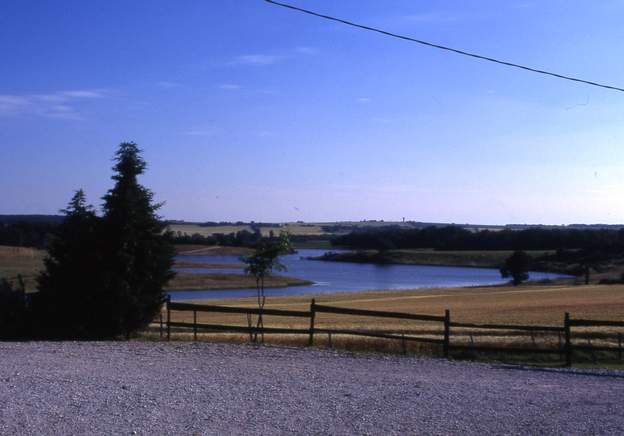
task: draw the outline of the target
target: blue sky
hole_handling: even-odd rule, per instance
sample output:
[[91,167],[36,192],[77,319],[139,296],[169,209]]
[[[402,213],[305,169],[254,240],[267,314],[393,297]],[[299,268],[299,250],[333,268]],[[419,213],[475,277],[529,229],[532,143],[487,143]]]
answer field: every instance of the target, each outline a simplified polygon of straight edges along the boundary
[[[322,221],[371,219],[487,223],[624,223],[624,93],[604,90],[490,64],[301,15],[257,0],[163,1],[62,1],[6,0],[0,4],[0,187],[0,213],[56,213],[80,187],[95,206],[111,184],[111,157],[120,141],[136,141],[143,149],[150,171],[141,179],[165,205],[161,212],[166,218],[191,220]],[[377,1],[369,0],[327,1],[294,0],[290,3],[437,43],[624,87],[623,0],[588,1]]]

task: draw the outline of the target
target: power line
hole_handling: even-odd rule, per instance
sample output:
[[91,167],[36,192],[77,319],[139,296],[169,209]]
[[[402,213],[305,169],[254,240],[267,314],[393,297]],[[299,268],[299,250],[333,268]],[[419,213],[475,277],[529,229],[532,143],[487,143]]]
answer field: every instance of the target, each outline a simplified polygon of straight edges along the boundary
[[265,0],[267,3],[297,11],[317,17],[329,20],[365,30],[408,41],[470,57],[532,72],[562,79],[617,91],[624,92],[624,88],[613,86],[547,71],[497,59],[429,42],[394,33],[380,29],[352,22],[347,20],[326,15],[291,5],[272,0]]

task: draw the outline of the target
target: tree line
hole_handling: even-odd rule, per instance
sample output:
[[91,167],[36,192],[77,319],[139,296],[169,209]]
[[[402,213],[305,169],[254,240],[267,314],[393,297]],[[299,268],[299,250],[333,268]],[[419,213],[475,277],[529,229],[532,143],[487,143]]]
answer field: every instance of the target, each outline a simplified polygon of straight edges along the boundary
[[376,250],[430,248],[438,250],[558,250],[581,249],[590,250],[603,249],[611,251],[624,250],[624,230],[598,229],[585,230],[575,229],[553,229],[535,228],[523,230],[509,230],[493,231],[485,230],[476,232],[470,231],[458,226],[451,226],[439,227],[430,226],[422,229],[408,229],[393,227],[355,231],[348,234],[336,237],[331,240],[333,246],[355,249],[378,249]]
[[0,222],[0,245],[4,245],[26,247],[42,248],[46,247],[52,236],[56,231],[60,222],[56,220],[40,220],[32,221],[27,217],[23,217],[14,221],[8,221]]

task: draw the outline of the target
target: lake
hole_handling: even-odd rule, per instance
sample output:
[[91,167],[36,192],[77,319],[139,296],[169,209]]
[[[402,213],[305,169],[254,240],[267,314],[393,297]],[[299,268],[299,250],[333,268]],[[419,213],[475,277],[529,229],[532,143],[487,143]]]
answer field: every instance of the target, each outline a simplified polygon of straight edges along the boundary
[[[287,267],[287,271],[274,273],[313,281],[314,285],[296,286],[281,288],[266,288],[265,292],[266,296],[275,296],[353,292],[388,289],[392,290],[439,287],[457,287],[502,284],[509,280],[502,279],[497,269],[485,268],[408,265],[383,265],[309,260],[305,257],[320,256],[327,250],[315,249],[301,249],[297,253],[281,257],[281,262]],[[214,290],[170,291],[173,300],[250,297],[256,295],[256,288],[230,290]],[[213,263],[239,263],[239,256],[178,256],[179,260]],[[241,273],[241,268],[227,269],[198,269],[180,268],[175,271],[196,272],[216,272]],[[563,275],[551,273],[530,272],[530,280],[554,279],[564,277]]]

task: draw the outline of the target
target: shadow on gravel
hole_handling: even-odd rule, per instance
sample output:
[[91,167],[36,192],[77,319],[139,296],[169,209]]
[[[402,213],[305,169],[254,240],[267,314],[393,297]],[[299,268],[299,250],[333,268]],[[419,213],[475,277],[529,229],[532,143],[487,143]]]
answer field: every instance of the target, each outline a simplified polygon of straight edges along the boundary
[[508,365],[492,365],[493,368],[500,369],[517,371],[538,372],[579,376],[583,376],[600,377],[622,379],[624,380],[624,372],[597,372],[582,370],[571,368],[550,368],[528,367]]

